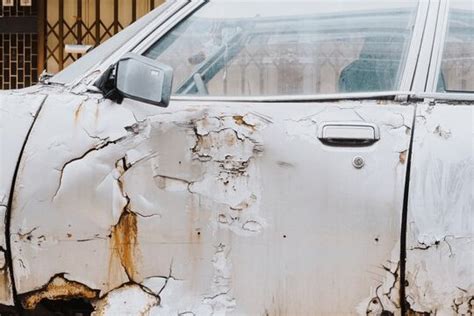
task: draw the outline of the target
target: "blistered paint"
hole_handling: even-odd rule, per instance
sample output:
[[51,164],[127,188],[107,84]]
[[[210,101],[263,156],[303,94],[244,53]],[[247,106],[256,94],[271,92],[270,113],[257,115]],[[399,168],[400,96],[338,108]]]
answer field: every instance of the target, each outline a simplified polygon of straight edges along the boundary
[[7,305],[13,305],[12,286],[11,284],[10,273],[7,262],[7,244],[5,238],[5,227],[7,211],[14,174],[19,160],[22,148],[31,125],[41,105],[46,97],[42,94],[37,93],[36,88],[11,92],[0,91],[0,304]]
[[[398,261],[401,212],[406,165],[399,157],[408,151],[413,107],[372,101],[353,101],[313,104],[258,104],[173,102],[167,110],[127,100],[121,105],[87,94],[51,93],[44,105],[25,150],[25,159],[21,162],[12,215],[11,239],[15,282],[19,294],[36,293],[49,284],[53,276],[66,274],[67,278],[99,293],[94,303],[98,315],[114,314],[124,303],[136,313],[199,315],[248,314],[304,314],[309,312],[355,314],[375,313],[379,310],[397,312]],[[325,146],[317,138],[318,128],[326,121],[376,122],[381,130],[381,140],[371,147],[339,148]],[[351,161],[356,154],[365,160],[365,168],[355,170]],[[363,193],[376,192],[370,200]],[[384,190],[380,191],[380,179],[384,179]]]
[[155,306],[159,305],[160,301],[159,297],[145,290],[140,286],[136,284],[127,284],[119,288],[111,291],[102,299],[96,304],[95,309],[94,316],[103,316],[126,315],[150,315],[150,310]]
[[473,147],[474,131],[474,111],[471,105],[450,105],[441,103],[420,105],[417,112],[415,133],[413,147],[412,170],[410,180],[410,193],[407,228],[407,300],[412,311],[437,315],[468,315],[474,313],[474,233],[473,229],[474,217],[473,209],[474,201],[473,195],[474,163]]

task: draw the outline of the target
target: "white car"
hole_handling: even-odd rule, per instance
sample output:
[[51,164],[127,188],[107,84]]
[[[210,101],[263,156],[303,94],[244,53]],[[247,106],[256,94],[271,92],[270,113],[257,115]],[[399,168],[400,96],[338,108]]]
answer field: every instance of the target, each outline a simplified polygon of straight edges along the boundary
[[0,311],[24,315],[330,315],[471,315],[474,311],[474,214],[473,210],[474,124],[474,9],[472,0],[290,1],[177,0],[166,3],[56,75],[31,88],[0,93],[1,176],[0,181],[0,262]]

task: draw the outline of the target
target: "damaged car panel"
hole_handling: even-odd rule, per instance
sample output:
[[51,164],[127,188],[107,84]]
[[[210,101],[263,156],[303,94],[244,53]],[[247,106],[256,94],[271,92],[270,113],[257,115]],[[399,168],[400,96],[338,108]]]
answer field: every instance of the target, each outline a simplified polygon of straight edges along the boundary
[[[447,55],[439,75],[445,94],[430,92],[429,83],[437,58],[424,58],[426,47],[432,47],[436,56],[436,30],[441,30],[446,7],[438,1],[391,1],[364,4],[349,1],[284,3],[276,7],[264,2],[213,1],[177,1],[139,23],[145,27],[117,50],[102,58],[95,67],[87,54],[82,61],[91,67],[78,76],[78,66],[32,89],[0,95],[2,150],[1,209],[5,214],[4,240],[1,250],[5,254],[4,277],[0,281],[0,303],[24,314],[72,313],[78,303],[82,313],[98,315],[332,315],[468,314],[473,312],[472,173],[472,101],[465,92],[472,84],[470,67],[459,73],[458,56]],[[464,12],[455,24],[455,41],[468,38]],[[400,91],[422,85],[426,91]],[[455,86],[456,96],[449,96],[449,87]],[[123,68],[123,61],[132,61],[130,68]],[[132,72],[134,82],[126,82]]]
[[473,200],[473,157],[474,113],[472,105],[449,105],[441,101],[431,104],[427,103],[419,106],[417,110],[416,125],[413,143],[413,156],[410,180],[410,192],[407,227],[407,300],[412,310],[421,313],[447,315],[451,314],[466,315],[473,311],[474,291],[474,252],[472,224],[474,220],[472,210]]
[[440,16],[442,32],[437,33],[439,49],[433,51],[432,68],[429,72],[427,94],[418,96],[427,100],[417,107],[413,144],[407,216],[406,249],[406,301],[411,312],[434,315],[470,315],[474,313],[474,269],[473,217],[474,117],[473,105],[474,79],[474,8],[472,1],[452,0],[446,7],[446,11]]
[[0,165],[0,256],[0,304],[7,305],[13,305],[13,286],[11,282],[10,267],[9,262],[10,253],[7,245],[9,241],[5,238],[6,234],[9,229],[9,210],[12,185],[15,179],[17,171],[17,163],[23,153],[23,147],[30,131],[30,127],[35,119],[38,112],[46,97],[44,94],[35,94],[36,87],[22,92],[12,93],[0,93],[0,144],[1,148]]
[[[11,230],[16,287],[26,307],[32,307],[30,293],[41,293],[50,286],[51,276],[62,275],[70,282],[77,282],[97,293],[96,300],[106,294],[107,299],[139,290],[154,303],[151,307],[161,314],[164,305],[172,313],[186,310],[203,315],[224,312],[243,314],[277,313],[302,314],[317,310],[323,313],[352,313],[356,305],[363,313],[376,298],[385,310],[397,311],[397,279],[393,276],[398,267],[400,223],[406,165],[403,157],[407,154],[414,111],[413,106],[401,106],[392,102],[358,101],[312,104],[255,104],[174,102],[172,112],[126,100],[120,108],[108,101],[71,96],[59,105],[55,96],[49,95],[24,153],[34,157],[20,167],[22,187],[17,187]],[[370,122],[380,128],[380,139],[370,146],[331,146],[321,143],[317,137],[319,126],[336,121],[354,124]],[[181,299],[165,302],[157,290],[145,285],[155,279],[172,281]],[[338,269],[338,275],[331,274],[335,261],[343,265],[349,259],[353,269]],[[347,288],[342,305],[336,292]],[[364,160],[364,167],[353,166],[355,157]],[[377,193],[375,199],[366,200],[366,190]],[[259,291],[252,283],[263,284],[270,290]],[[380,178],[384,178],[386,190],[378,190]],[[47,265],[40,264],[49,258],[61,258]],[[47,185],[35,179],[39,172]],[[62,117],[62,123],[52,126],[57,117]],[[40,170],[55,170],[46,175]],[[123,284],[136,284],[124,289]]]

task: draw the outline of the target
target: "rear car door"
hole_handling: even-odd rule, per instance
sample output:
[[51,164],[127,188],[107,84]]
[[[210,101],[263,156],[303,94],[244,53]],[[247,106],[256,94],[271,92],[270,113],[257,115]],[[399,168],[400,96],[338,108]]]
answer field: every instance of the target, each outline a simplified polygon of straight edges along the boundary
[[322,315],[399,313],[400,257],[400,236],[407,164],[415,110],[414,103],[396,101],[400,93],[390,92],[410,85],[415,65],[406,61],[417,55],[427,4],[401,1],[364,5],[350,2],[292,3],[246,3],[210,1],[150,46],[141,48],[144,55],[174,67],[176,96],[167,110],[127,99],[120,105],[93,95],[50,94],[32,131],[19,172],[12,215],[11,239],[16,288],[26,308],[34,308],[42,298],[81,297],[97,301],[97,309],[110,314],[127,311],[163,314]]
[[413,146],[407,225],[406,268],[406,298],[411,310],[417,312],[444,315],[468,315],[473,312],[474,280],[474,223],[473,212],[474,128],[474,7],[472,1],[456,0],[442,3],[429,73],[425,85],[424,93],[420,93],[417,97],[426,100],[417,107]]

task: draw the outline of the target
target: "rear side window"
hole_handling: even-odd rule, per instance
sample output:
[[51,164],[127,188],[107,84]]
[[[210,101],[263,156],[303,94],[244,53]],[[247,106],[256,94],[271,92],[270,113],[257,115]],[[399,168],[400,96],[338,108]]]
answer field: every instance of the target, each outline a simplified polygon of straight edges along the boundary
[[174,93],[180,95],[248,96],[311,94],[350,92],[390,91],[398,89],[409,46],[418,5],[416,1],[363,1],[355,0],[307,1],[238,1],[226,0],[207,3],[154,44],[145,52],[146,56],[172,66],[174,70]]
[[441,65],[441,69],[437,86],[437,90],[441,92],[474,92],[474,2],[471,0],[454,0],[449,3],[451,5],[448,17],[448,26]]

